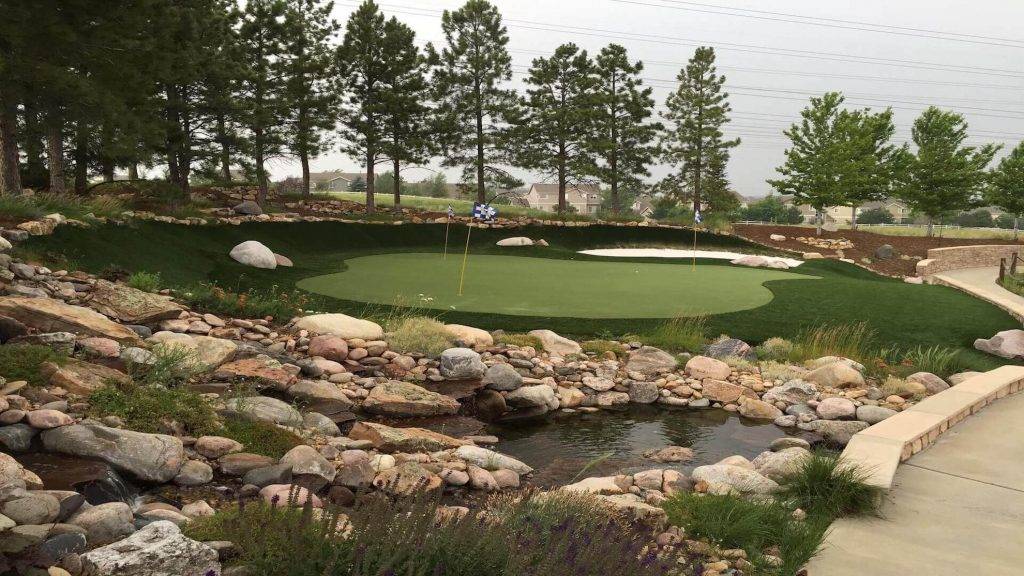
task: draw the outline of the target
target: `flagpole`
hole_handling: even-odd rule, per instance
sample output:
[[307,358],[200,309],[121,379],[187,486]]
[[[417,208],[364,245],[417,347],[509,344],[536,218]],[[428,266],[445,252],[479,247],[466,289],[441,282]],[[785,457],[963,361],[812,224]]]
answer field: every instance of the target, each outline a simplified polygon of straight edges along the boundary
[[443,259],[446,260],[447,258],[447,251],[449,236],[449,229],[451,220],[450,216],[446,218],[446,225],[444,246]]
[[464,256],[461,268],[458,296],[463,296],[463,289],[465,273],[468,256],[468,252],[472,227],[472,222],[470,222],[467,227],[468,227]]
[[695,222],[694,227],[693,249],[692,254],[692,271],[695,271],[696,250],[697,244],[697,227]]

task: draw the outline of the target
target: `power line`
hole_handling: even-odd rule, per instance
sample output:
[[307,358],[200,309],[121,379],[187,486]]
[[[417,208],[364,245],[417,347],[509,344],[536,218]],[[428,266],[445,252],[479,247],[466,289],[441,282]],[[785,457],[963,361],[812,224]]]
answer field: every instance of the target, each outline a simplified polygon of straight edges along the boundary
[[[872,24],[850,25],[792,19],[797,18],[811,19],[815,17],[795,15],[787,15],[791,18],[745,14],[743,9],[727,7],[716,7],[722,10],[713,10],[693,7],[650,3],[636,0],[609,0],[615,3],[635,5],[701,13],[721,15],[765,21],[781,22],[812,26],[878,33],[958,42],[1010,48],[1024,48],[1023,44],[1015,43],[1022,41],[1007,39],[998,42],[954,37],[958,35],[939,32],[926,33],[872,28],[867,26],[880,26]],[[710,5],[687,2],[676,2],[680,4],[704,6]],[[659,0],[663,2],[670,2],[673,0]],[[723,10],[735,10],[735,12],[721,11]]]

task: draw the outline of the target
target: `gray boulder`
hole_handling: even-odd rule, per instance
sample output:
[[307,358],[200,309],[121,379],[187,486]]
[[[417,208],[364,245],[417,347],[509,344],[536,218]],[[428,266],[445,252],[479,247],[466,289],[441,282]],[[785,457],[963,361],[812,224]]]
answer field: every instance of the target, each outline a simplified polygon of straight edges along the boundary
[[855,420],[851,421],[833,420],[816,420],[811,422],[797,424],[800,429],[806,430],[818,433],[828,441],[837,445],[844,446],[849,442],[853,435],[867,428],[869,424],[865,422]]
[[695,467],[691,478],[696,482],[705,482],[708,486],[708,492],[715,494],[737,493],[742,494],[767,494],[778,490],[778,484],[774,481],[753,470],[737,466],[722,464]]
[[213,548],[184,536],[176,525],[169,521],[158,521],[147,525],[131,536],[119,542],[95,549],[81,556],[84,572],[93,576],[205,576],[211,574],[221,574],[221,566],[218,560],[218,554]]
[[989,339],[980,339],[975,340],[974,347],[983,352],[1009,359],[1024,359],[1024,330],[1014,329],[999,332]]
[[897,414],[897,411],[884,407],[868,405],[864,405],[857,408],[856,413],[856,419],[867,423],[871,425],[878,423],[888,418]]
[[875,258],[881,260],[885,260],[890,259],[895,256],[895,252],[894,247],[888,244],[884,244],[875,249],[874,254]]
[[635,381],[630,387],[628,394],[631,402],[645,404],[649,404],[655,402],[660,396],[659,389],[656,383],[650,382]]
[[171,480],[177,475],[185,460],[184,450],[181,440],[171,436],[111,428],[92,422],[60,427],[41,432],[42,442],[47,450],[69,455],[101,459],[118,469],[129,473],[143,481],[164,483]]
[[798,404],[802,404],[814,398],[817,392],[815,385],[805,381],[796,379],[770,389],[763,394],[762,401],[773,403],[781,401],[788,405]]
[[303,420],[301,414],[291,405],[275,398],[263,396],[230,398],[226,403],[227,408],[238,412],[248,417],[267,422],[296,427],[301,426]]
[[523,378],[510,364],[500,363],[489,367],[483,377],[483,384],[488,388],[500,391],[512,391],[517,389],[522,386]]
[[273,252],[266,246],[258,241],[250,240],[241,243],[237,245],[229,252],[229,256],[236,261],[242,264],[253,267],[267,269],[275,269],[277,266],[277,260]]
[[677,359],[672,355],[658,348],[649,346],[644,346],[638,349],[630,351],[626,366],[626,370],[638,372],[645,374],[654,374],[665,371],[674,369],[678,363]]
[[738,357],[752,359],[756,357],[756,354],[751,346],[745,342],[741,340],[733,338],[724,338],[705,347],[704,355],[714,358]]
[[135,531],[133,514],[131,508],[123,502],[110,502],[81,509],[69,519],[66,523],[83,528],[86,532],[87,540],[92,547],[117,541],[131,534]]
[[909,382],[915,382],[923,385],[928,394],[935,394],[949,388],[949,384],[945,382],[942,378],[934,374],[927,372],[918,372],[908,376],[906,379]]
[[481,361],[479,354],[468,348],[450,348],[442,352],[440,359],[440,372],[443,377],[453,380],[472,380],[482,378],[487,370],[487,366]]
[[23,423],[17,423],[9,426],[0,427],[0,447],[3,451],[16,453],[28,451],[31,445],[31,441],[39,431],[31,426]]
[[263,212],[259,204],[251,200],[246,200],[233,207],[232,209],[236,214],[247,215],[261,215]]

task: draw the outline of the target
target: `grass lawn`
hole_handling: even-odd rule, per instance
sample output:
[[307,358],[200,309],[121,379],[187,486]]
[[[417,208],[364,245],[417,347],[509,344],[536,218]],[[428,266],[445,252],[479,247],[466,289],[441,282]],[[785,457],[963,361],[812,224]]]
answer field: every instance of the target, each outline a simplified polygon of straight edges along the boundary
[[[109,225],[90,229],[60,227],[53,236],[35,237],[18,246],[23,254],[61,268],[100,271],[113,265],[131,272],[159,272],[167,285],[183,287],[202,282],[214,282],[231,289],[279,287],[288,291],[306,279],[345,271],[357,258],[385,254],[432,254],[437,268],[424,263],[411,272],[394,271],[411,284],[418,274],[438,277],[430,282],[450,281],[455,273],[440,268],[445,225],[383,225],[328,223],[254,223],[235,226],[186,226],[149,222],[128,226]],[[962,358],[978,370],[1005,363],[972,349],[974,339],[1020,326],[1004,311],[946,286],[910,285],[835,260],[811,260],[775,279],[751,281],[745,289],[760,292],[760,281],[775,297],[756,307],[714,314],[708,318],[708,337],[724,333],[756,344],[772,336],[791,337],[804,329],[823,325],[867,323],[882,344],[904,348],[939,345],[962,349]],[[439,313],[445,321],[516,332],[545,327],[574,337],[615,336],[631,333],[647,333],[663,323],[662,319],[633,314],[617,317],[596,317],[600,311],[639,297],[597,293],[586,305],[599,312],[572,317],[543,301],[570,302],[582,295],[625,280],[614,274],[592,275],[589,283],[573,278],[560,282],[527,273],[513,280],[528,291],[534,282],[546,286],[531,298],[545,309],[528,315],[498,312],[500,307],[512,305],[494,297],[480,312],[449,310]],[[600,226],[580,227],[533,226],[516,229],[482,229],[472,232],[471,254],[546,258],[566,264],[567,271],[583,263],[600,262],[624,269],[640,264],[662,266],[680,262],[654,259],[611,259],[580,255],[576,251],[591,248],[636,247],[688,248],[693,239],[688,231],[657,228]],[[233,245],[254,238],[294,260],[296,267],[265,270],[244,267],[226,256]],[[719,261],[698,260],[697,284],[689,291],[703,301],[712,301],[715,293],[739,289],[729,282],[714,281],[707,270],[726,267]],[[341,311],[356,315],[382,313],[387,306],[322,295],[312,307],[319,311]],[[700,233],[698,247],[745,252],[772,253],[737,237]],[[520,235],[546,239],[551,247],[499,248],[493,244],[501,238]],[[455,254],[465,238],[465,227],[453,226],[451,232]],[[379,300],[391,298],[384,286],[372,285],[358,289],[374,291]],[[679,297],[680,308],[688,304],[676,291],[656,298],[665,303]],[[481,280],[470,267],[470,288]],[[739,274],[767,272],[736,268]],[[684,264],[678,274],[691,274]]]

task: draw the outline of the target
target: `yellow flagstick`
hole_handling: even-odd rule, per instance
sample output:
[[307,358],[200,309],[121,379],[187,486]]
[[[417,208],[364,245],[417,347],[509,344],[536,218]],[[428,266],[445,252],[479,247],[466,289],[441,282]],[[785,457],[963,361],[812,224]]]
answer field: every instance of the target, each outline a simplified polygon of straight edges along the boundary
[[696,247],[697,249],[697,227],[695,222],[694,227],[693,252],[692,253],[692,271],[695,271]]
[[447,258],[447,251],[449,236],[449,229],[451,220],[450,215],[446,220],[446,227],[444,247],[443,258],[445,261]]
[[466,267],[468,256],[468,252],[472,227],[472,221],[468,225],[467,237],[463,260],[461,268],[460,280],[459,287],[458,295],[461,296],[463,295],[463,287]]

